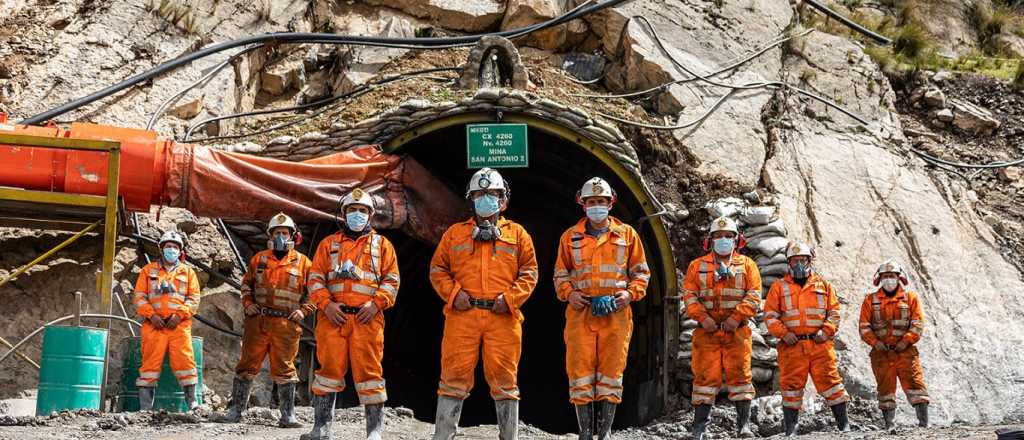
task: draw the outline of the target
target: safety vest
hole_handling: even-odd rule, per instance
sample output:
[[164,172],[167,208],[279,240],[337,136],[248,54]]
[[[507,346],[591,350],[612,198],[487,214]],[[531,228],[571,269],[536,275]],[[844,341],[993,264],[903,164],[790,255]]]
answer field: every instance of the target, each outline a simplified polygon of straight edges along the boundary
[[363,248],[352,262],[355,279],[343,277],[340,271],[345,260],[342,254],[342,241],[331,241],[329,253],[332,270],[327,273],[327,289],[335,299],[339,299],[342,294],[349,292],[373,297],[378,289],[382,289],[390,295],[393,299],[397,297],[397,289],[390,283],[381,284],[385,280],[399,282],[398,275],[391,273],[385,275],[381,273],[381,245],[383,237],[371,231],[365,241]]
[[[253,302],[261,306],[270,307],[292,311],[301,308],[303,299],[303,291],[305,287],[305,275],[304,270],[309,267],[308,259],[297,252],[288,264],[269,268],[268,264],[271,251],[265,251],[258,254],[253,279],[249,280],[252,285]],[[251,286],[245,285],[242,290],[244,295]]]

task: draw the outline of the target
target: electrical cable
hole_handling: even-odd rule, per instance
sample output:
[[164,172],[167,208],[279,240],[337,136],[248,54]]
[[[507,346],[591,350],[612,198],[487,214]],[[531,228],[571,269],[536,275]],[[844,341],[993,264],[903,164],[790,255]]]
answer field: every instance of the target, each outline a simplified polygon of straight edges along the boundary
[[870,38],[883,45],[891,45],[893,40],[874,32],[855,22],[839,14],[820,3],[816,0],[804,0],[804,2],[808,4],[829,16],[837,20],[846,26]]
[[985,170],[990,169],[997,169],[1024,164],[1024,158],[1011,161],[995,162],[987,164],[971,164],[947,161],[927,154],[915,148],[911,149],[915,154],[932,162],[956,168],[977,169]]
[[458,37],[428,38],[392,38],[357,36],[349,36],[321,33],[275,33],[252,36],[216,44],[164,63],[85,96],[22,120],[20,124],[28,125],[39,124],[116,93],[197,60],[229,49],[256,44],[287,44],[310,43],[356,45],[379,47],[393,47],[406,45],[410,48],[423,49],[437,49],[459,44],[466,45],[476,44],[481,38],[489,35],[516,38],[554,26],[622,3],[629,0],[608,0],[598,3],[593,0],[588,0],[564,14],[546,21],[518,29],[492,33]]
[[[346,99],[356,96],[356,93],[363,92],[372,87],[415,77],[422,77],[426,74],[447,71],[458,71],[462,69],[450,67],[446,68],[436,68],[419,70],[390,76],[369,84],[362,84],[350,92],[321,99],[313,102],[290,107],[252,111],[219,116],[205,119],[194,124],[188,128],[182,142],[186,142],[190,140],[192,134],[198,129],[210,123],[223,120],[240,118],[244,117],[287,112],[322,106],[338,100]],[[197,142],[224,139],[232,139],[238,137],[225,136],[205,138],[192,141]],[[268,132],[285,127],[278,126],[269,128]],[[452,78],[428,77],[432,79],[450,80]],[[250,135],[238,136],[240,137],[252,136]],[[305,119],[313,117],[311,115]]]

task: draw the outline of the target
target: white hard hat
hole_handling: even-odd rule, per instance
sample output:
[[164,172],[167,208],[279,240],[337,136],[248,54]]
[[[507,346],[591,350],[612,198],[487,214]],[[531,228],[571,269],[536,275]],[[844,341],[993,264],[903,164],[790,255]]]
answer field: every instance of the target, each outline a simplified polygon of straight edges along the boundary
[[484,190],[499,190],[504,191],[506,198],[510,193],[510,189],[507,183],[500,173],[493,169],[489,168],[484,168],[477,171],[470,179],[466,192],[466,198],[469,199],[473,191]]
[[267,234],[270,235],[272,230],[278,227],[285,227],[290,228],[293,233],[297,230],[296,225],[292,218],[283,213],[279,213],[272,218],[268,223],[266,230]]
[[901,265],[893,259],[888,259],[879,266],[873,278],[873,284],[877,287],[880,283],[881,275],[888,273],[895,273],[903,285],[909,284],[908,278]]
[[164,244],[168,242],[173,242],[178,244],[181,249],[185,247],[183,235],[177,231],[169,230],[164,233],[161,237],[158,244],[159,247],[163,247]]
[[813,247],[807,244],[802,242],[792,241],[787,245],[786,252],[786,258],[789,259],[796,256],[807,256],[811,258],[815,258],[815,251]]
[[739,231],[737,223],[732,219],[728,217],[723,216],[716,219],[710,224],[708,235],[721,231],[727,231],[732,232],[739,235]]
[[358,187],[341,199],[341,210],[344,211],[349,205],[362,205],[367,207],[372,213],[374,210],[374,203],[372,198],[369,194]]
[[605,197],[609,199],[613,202],[617,200],[617,195],[613,188],[603,179],[598,177],[594,177],[585,182],[580,190],[577,194],[577,202],[582,204],[585,199],[589,197]]

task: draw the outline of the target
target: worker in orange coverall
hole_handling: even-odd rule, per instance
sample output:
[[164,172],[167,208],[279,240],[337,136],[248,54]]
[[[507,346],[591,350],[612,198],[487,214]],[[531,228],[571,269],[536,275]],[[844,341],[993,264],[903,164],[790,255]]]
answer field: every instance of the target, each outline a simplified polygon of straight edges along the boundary
[[788,275],[771,285],[765,304],[765,321],[771,334],[779,339],[778,352],[784,415],[783,425],[786,436],[796,436],[799,414],[802,406],[803,394],[809,374],[817,390],[831,408],[839,430],[844,432],[849,430],[847,411],[848,396],[837,367],[837,359],[833,341],[840,322],[839,303],[838,298],[831,284],[815,272],[812,265],[815,255],[813,248],[804,243],[792,242],[787,246],[786,254],[790,269]]
[[196,409],[196,387],[198,374],[194,357],[191,332],[191,317],[198,311],[200,300],[200,285],[195,271],[183,263],[185,243],[182,234],[172,230],[163,234],[158,243],[162,258],[143,266],[136,283],[133,300],[137,314],[144,319],[141,334],[141,344],[142,360],[136,385],[139,393],[140,411],[152,410],[157,386],[165,354],[169,357],[170,366],[178,382],[182,387],[188,410]]
[[435,290],[446,304],[444,308],[445,319],[434,440],[450,440],[455,436],[463,402],[473,387],[475,367],[482,351],[484,372],[496,407],[500,440],[516,440],[518,433],[518,405],[520,397],[517,382],[517,373],[521,350],[523,316],[520,309],[531,294],[538,280],[537,265],[532,239],[522,226],[501,216],[501,212],[507,208],[510,195],[509,183],[495,170],[484,167],[471,177],[465,196],[473,205],[475,216],[467,221],[452,225],[444,234],[431,261],[430,280]]
[[623,377],[633,325],[630,303],[644,298],[650,276],[650,272],[639,236],[631,226],[609,216],[609,212],[616,200],[616,193],[604,179],[596,177],[586,181],[575,198],[582,205],[586,216],[561,236],[554,273],[554,282],[559,300],[568,302],[564,335],[566,347],[566,366],[570,388],[570,402],[575,406],[579,427],[579,438],[590,440],[594,433],[594,401],[600,401],[600,419],[597,424],[598,439],[609,439],[617,403],[622,401]]
[[898,379],[909,401],[915,408],[920,427],[927,427],[929,398],[916,344],[922,337],[924,330],[924,318],[918,295],[907,289],[908,278],[900,264],[890,260],[881,264],[874,275],[873,283],[878,289],[866,296],[860,311],[860,332],[862,340],[871,347],[870,357],[877,384],[878,401],[887,429],[893,427],[896,407],[896,388]]
[[398,295],[400,278],[396,253],[390,241],[376,232],[369,224],[375,209],[371,194],[357,188],[343,198],[340,206],[345,219],[342,230],[324,239],[318,247],[308,279],[308,289],[311,293],[311,302],[318,308],[316,332],[317,357],[321,367],[316,371],[312,386],[315,423],[310,433],[302,435],[303,440],[329,439],[336,397],[345,387],[344,377],[350,365],[359,401],[364,405],[367,439],[379,440],[383,432],[383,406],[387,398],[382,366],[385,321],[382,312],[394,305]]
[[691,398],[695,414],[692,430],[693,439],[703,440],[712,407],[723,384],[723,372],[729,399],[734,402],[737,412],[737,433],[743,437],[754,436],[748,425],[751,401],[755,395],[751,373],[752,335],[749,320],[757,313],[761,298],[761,277],[755,261],[737,252],[745,245],[745,239],[740,234],[736,222],[727,216],[712,220],[703,248],[709,253],[691,262],[685,275],[683,287],[683,311],[690,318],[699,323],[693,334],[692,365],[694,376]]
[[294,428],[302,426],[295,417],[294,410],[296,384],[298,380],[294,363],[298,350],[302,329],[299,323],[316,309],[306,300],[306,279],[312,263],[307,257],[294,249],[300,238],[295,221],[281,212],[270,219],[267,226],[268,248],[252,256],[242,281],[241,300],[246,318],[242,344],[242,355],[236,367],[236,376],[233,382],[231,405],[223,422],[238,422],[247,405],[253,380],[258,373],[265,358],[269,355],[271,376],[278,387],[280,407],[279,427]]

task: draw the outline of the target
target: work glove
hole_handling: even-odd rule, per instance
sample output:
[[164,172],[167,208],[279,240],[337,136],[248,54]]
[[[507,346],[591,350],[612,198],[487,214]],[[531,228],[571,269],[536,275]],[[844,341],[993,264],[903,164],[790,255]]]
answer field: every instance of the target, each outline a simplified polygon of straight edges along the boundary
[[260,306],[254,303],[245,307],[245,308],[244,312],[246,316],[254,316],[260,314],[261,310]]
[[796,345],[799,341],[794,333],[790,332],[788,332],[784,335],[783,340],[787,345],[791,346]]
[[717,331],[718,327],[717,323],[710,317],[706,317],[701,323],[701,325],[705,332],[712,333]]
[[598,297],[591,297],[591,303],[592,315],[600,317],[608,315],[615,311],[614,304],[614,299],[610,296],[602,296]]
[[172,315],[171,315],[167,321],[166,322],[166,328],[172,329],[176,328],[176,327],[182,320],[181,316],[176,313]]
[[356,316],[357,319],[360,324],[366,324],[370,322],[376,315],[379,311],[379,309],[375,302],[369,301],[362,305],[359,311]]
[[469,303],[470,297],[465,291],[459,291],[456,296],[454,302],[453,306],[456,310],[463,311],[468,310],[471,306],[470,301]]
[[149,319],[154,328],[159,329],[160,329],[164,328],[166,324],[162,318],[157,314],[153,314]]
[[819,331],[815,333],[814,340],[817,343],[822,343],[827,342],[828,338],[827,334],[824,331],[820,330]]
[[725,320],[722,325],[722,330],[729,332],[734,332],[739,328],[740,323],[731,316]]
[[568,301],[571,307],[572,307],[576,310],[582,310],[590,305],[589,301],[583,298],[583,292],[575,290],[569,294]]
[[874,348],[879,351],[884,352],[889,351],[889,350],[888,346],[881,341],[876,341],[875,345],[874,343]]
[[347,317],[341,309],[341,305],[339,303],[331,302],[324,309],[325,314],[331,322],[338,326],[344,325],[347,321]]
[[907,349],[909,345],[905,340],[901,340],[895,347],[894,350],[897,352],[901,352]]
[[290,320],[297,323],[301,322],[304,318],[304,313],[300,310],[295,310],[293,311],[292,311],[288,318]]
[[622,310],[630,304],[632,300],[632,295],[627,291],[621,291],[616,294],[614,304],[615,311]]
[[510,310],[506,301],[503,294],[497,297],[492,308],[492,312],[498,314],[502,314],[509,313]]

